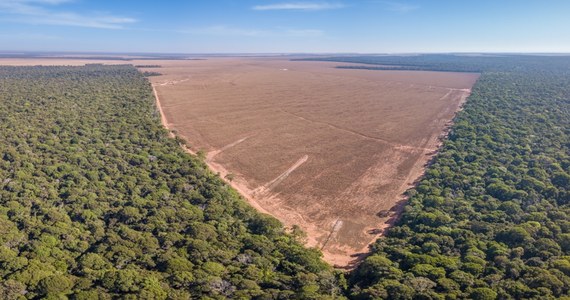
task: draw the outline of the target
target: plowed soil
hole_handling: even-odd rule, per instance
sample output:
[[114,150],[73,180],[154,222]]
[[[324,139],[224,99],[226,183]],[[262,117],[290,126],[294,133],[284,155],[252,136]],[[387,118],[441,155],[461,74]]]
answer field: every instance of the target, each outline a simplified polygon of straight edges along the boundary
[[222,176],[232,173],[234,178],[231,183],[257,208],[276,217],[288,226],[298,225],[307,232],[307,243],[322,250],[327,261],[341,267],[351,266],[395,218],[404,199],[403,193],[422,175],[426,163],[436,151],[448,125],[468,95],[478,75],[466,73],[403,71],[382,71],[334,69],[339,63],[317,62],[297,62],[273,58],[217,58],[201,61],[161,61],[162,68],[149,70],[161,72],[163,76],[151,77],[161,104],[167,126],[186,139],[194,151],[206,151],[208,164]]

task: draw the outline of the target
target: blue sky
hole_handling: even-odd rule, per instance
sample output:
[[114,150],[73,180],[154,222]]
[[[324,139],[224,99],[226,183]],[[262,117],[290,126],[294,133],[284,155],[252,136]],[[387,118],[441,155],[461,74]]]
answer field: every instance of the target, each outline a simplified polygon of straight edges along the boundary
[[151,1],[139,0],[0,0],[0,51],[81,51],[126,52],[201,53],[245,53],[337,52],[384,53],[419,52],[570,52],[570,0],[484,0],[474,1],[452,0],[355,0],[328,1],[220,0]]

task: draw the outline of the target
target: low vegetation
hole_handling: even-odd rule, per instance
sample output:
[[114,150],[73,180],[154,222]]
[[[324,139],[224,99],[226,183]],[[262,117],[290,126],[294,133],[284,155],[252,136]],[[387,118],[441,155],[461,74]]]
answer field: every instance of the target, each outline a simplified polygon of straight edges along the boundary
[[331,297],[338,295],[344,281],[321,260],[319,251],[304,248],[292,235],[285,234],[280,223],[273,218],[257,213],[217,176],[208,171],[202,161],[185,153],[161,126],[150,87],[146,79],[132,66],[89,65],[84,67],[0,67],[0,227],[0,299],[37,298],[109,299],[118,297],[131,299],[252,298],[269,299]]

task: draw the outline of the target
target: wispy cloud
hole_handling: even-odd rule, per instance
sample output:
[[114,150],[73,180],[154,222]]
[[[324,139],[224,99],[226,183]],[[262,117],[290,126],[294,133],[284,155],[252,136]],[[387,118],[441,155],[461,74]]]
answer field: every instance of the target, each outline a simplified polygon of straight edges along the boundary
[[373,1],[384,5],[386,10],[403,13],[405,13],[413,11],[419,9],[420,7],[419,5],[400,2],[388,1]]
[[7,0],[5,1],[0,1],[1,2],[19,2],[36,3],[54,5],[58,5],[63,3],[67,3],[74,2],[74,0]]
[[185,29],[176,32],[184,34],[200,35],[223,36],[233,36],[256,37],[318,37],[324,35],[324,31],[317,29],[295,29],[287,28],[265,29],[239,28],[240,27],[220,25],[206,27]]
[[98,28],[113,29],[120,29],[129,24],[134,23],[138,20],[132,18],[112,15],[108,14],[91,14],[89,15],[55,9],[57,5],[74,2],[71,0],[0,0],[0,16],[1,20],[10,22],[42,25],[57,25]]
[[345,7],[345,5],[341,3],[319,2],[286,2],[284,3],[280,3],[264,5],[257,5],[252,7],[253,10],[263,11],[272,10],[290,10],[313,11],[339,9]]
[[12,33],[8,34],[0,34],[0,38],[2,39],[23,40],[54,40],[63,39],[59,36],[42,34],[34,33]]

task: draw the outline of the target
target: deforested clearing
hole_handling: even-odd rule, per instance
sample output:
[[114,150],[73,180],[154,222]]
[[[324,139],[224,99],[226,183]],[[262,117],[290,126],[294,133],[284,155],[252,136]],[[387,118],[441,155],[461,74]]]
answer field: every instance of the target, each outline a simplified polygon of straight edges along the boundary
[[253,206],[276,217],[288,226],[299,225],[307,234],[307,245],[321,249],[326,260],[335,265],[345,267],[354,263],[367,248],[395,218],[405,198],[403,194],[422,174],[426,164],[436,151],[450,123],[466,98],[479,75],[474,73],[410,71],[381,71],[336,69],[341,63],[293,61],[276,58],[213,58],[199,61],[159,61],[161,76],[151,77],[165,117],[164,123],[187,141],[193,151],[204,150],[207,163],[229,181]]

